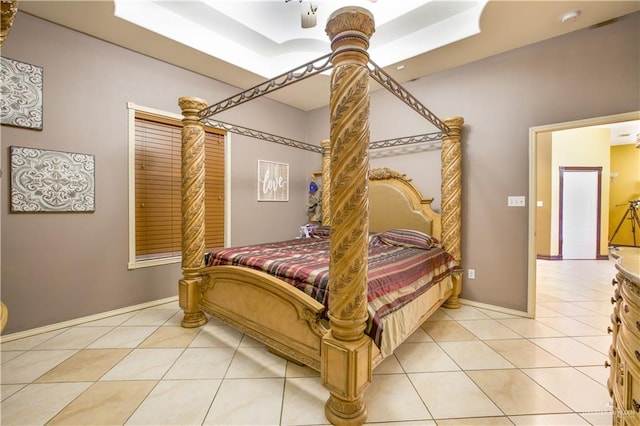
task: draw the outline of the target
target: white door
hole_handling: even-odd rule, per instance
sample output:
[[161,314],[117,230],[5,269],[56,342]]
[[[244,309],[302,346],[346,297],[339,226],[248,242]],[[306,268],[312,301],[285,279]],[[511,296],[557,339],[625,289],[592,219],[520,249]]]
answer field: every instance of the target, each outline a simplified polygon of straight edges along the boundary
[[569,171],[565,170],[563,174],[562,201],[562,259],[595,259],[598,251],[597,231],[598,227],[598,200],[599,172],[594,170]]

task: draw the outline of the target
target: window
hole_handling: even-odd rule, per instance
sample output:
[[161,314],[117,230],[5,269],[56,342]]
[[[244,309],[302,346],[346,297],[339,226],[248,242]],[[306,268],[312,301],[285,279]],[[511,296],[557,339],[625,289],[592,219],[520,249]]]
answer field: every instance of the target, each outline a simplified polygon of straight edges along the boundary
[[[179,262],[181,253],[181,117],[141,108],[130,104],[130,210],[130,245],[129,268]],[[224,246],[224,231],[225,227],[224,208],[224,186],[225,132],[219,129],[205,128],[205,236],[206,250]]]

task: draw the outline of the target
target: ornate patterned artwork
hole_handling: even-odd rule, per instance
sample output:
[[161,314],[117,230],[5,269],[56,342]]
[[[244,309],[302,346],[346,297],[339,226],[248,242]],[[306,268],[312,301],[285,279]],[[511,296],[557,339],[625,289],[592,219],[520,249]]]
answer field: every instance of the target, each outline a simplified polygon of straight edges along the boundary
[[41,130],[43,125],[43,71],[41,67],[2,57],[0,71],[0,123],[9,125]]
[[93,212],[95,208],[95,160],[94,155],[44,150],[33,148],[11,146],[11,212]]
[[285,163],[281,163],[258,160],[258,190],[257,197],[258,201],[288,201],[289,195],[289,188],[288,184],[289,178],[289,165]]

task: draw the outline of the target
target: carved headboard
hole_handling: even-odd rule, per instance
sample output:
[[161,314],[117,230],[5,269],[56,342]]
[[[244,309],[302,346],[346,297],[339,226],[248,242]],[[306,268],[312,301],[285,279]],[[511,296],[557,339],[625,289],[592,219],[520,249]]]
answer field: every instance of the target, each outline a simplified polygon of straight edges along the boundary
[[441,223],[440,214],[432,210],[431,205],[433,198],[424,198],[420,192],[406,176],[388,168],[381,168],[369,170],[369,232],[381,232],[391,229],[413,229],[428,233],[439,239],[441,238]]

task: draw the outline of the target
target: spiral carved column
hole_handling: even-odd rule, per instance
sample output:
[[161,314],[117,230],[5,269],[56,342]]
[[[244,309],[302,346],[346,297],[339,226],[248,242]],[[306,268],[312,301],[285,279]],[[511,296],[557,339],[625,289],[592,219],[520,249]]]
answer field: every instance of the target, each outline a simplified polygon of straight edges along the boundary
[[[461,178],[461,134],[464,121],[462,117],[454,117],[444,121],[451,131],[443,135],[441,158],[442,168],[442,185],[441,189],[442,199],[442,212],[441,216],[442,228],[442,245],[457,261],[461,261],[461,189],[462,185]],[[453,293],[442,306],[449,308],[460,308],[459,297],[461,290],[462,275],[456,275],[453,279]]]
[[200,286],[202,279],[198,269],[204,267],[205,229],[205,194],[204,190],[205,176],[205,133],[203,124],[199,121],[198,112],[207,107],[207,103],[201,99],[190,97],[181,97],[178,102],[183,114],[182,143],[182,181],[181,190],[182,202],[181,206],[182,220],[182,262],[183,278],[179,280],[179,304],[185,313],[182,322],[182,327],[191,328],[201,326],[207,322],[206,316],[199,310]]
[[321,201],[322,213],[322,225],[326,226],[330,226],[331,222],[330,213],[330,199],[331,177],[330,168],[331,156],[330,158],[331,148],[330,140],[324,140],[321,142],[322,152],[322,197]]
[[333,69],[331,80],[330,115],[331,175],[330,196],[331,206],[330,217],[331,229],[329,270],[330,274],[329,315],[331,330],[322,341],[322,381],[331,393],[325,407],[325,415],[335,425],[363,424],[368,414],[362,395],[371,381],[371,361],[372,341],[364,335],[367,317],[368,221],[368,202],[369,86],[368,53],[369,39],[375,30],[373,17],[367,10],[356,7],[345,7],[334,12],[327,22],[326,31],[331,40]]

